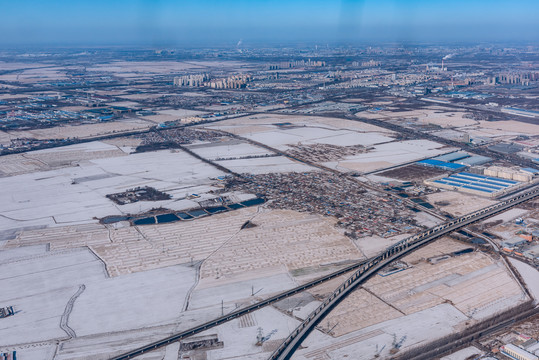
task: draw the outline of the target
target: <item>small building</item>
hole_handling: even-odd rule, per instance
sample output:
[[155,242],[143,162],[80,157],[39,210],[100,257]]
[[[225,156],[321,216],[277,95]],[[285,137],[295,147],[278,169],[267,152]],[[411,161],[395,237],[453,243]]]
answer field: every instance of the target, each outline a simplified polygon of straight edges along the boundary
[[470,157],[470,154],[467,153],[462,151],[456,151],[458,152],[454,152],[435,157],[432,159],[447,162],[454,162],[457,160],[465,159]]
[[523,147],[519,145],[513,144],[502,143],[498,143],[490,146],[488,146],[488,149],[495,152],[503,154],[511,154],[516,153],[522,151]]
[[475,166],[484,164],[489,162],[492,161],[492,158],[484,156],[478,155],[474,155],[467,158],[462,159],[454,161],[454,163],[463,165],[468,166]]
[[500,350],[506,355],[514,359],[523,360],[539,360],[539,357],[523,349],[512,344],[507,344],[501,347],[500,346]]
[[502,242],[502,246],[509,248],[513,248],[524,244],[527,242],[526,240],[519,237],[518,237],[516,238],[515,238],[508,240]]
[[523,252],[523,256],[529,259],[535,259],[539,258],[539,245],[534,245],[536,246],[533,246],[524,251]]

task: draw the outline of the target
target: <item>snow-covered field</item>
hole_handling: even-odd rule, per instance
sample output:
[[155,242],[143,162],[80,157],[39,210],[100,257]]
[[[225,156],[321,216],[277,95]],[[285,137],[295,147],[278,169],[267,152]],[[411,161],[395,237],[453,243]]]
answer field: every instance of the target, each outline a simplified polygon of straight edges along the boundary
[[180,118],[191,116],[194,116],[204,114],[204,112],[191,110],[185,109],[171,109],[167,110],[160,110],[159,113],[162,114],[171,115]]
[[480,350],[473,346],[472,346],[465,348],[449,355],[445,356],[439,360],[465,360],[470,358],[470,357],[474,355],[479,356],[485,354]]
[[509,260],[516,269],[520,274],[524,280],[531,294],[534,298],[536,303],[539,303],[539,271],[538,271],[529,265],[513,258],[509,258]]
[[172,322],[179,316],[182,311],[187,294],[195,280],[195,269],[183,266],[171,266],[169,267],[104,279],[87,283],[85,291],[78,298],[71,314],[69,324],[79,336],[142,328]]
[[377,133],[366,133],[323,127],[297,127],[289,129],[280,129],[273,125],[273,130],[268,126],[268,131],[249,134],[244,134],[244,136],[251,139],[281,150],[289,149],[287,145],[300,143],[304,145],[309,144],[329,144],[343,146],[360,145],[367,146],[392,141],[393,138]]
[[262,174],[284,172],[299,172],[316,171],[317,169],[305,164],[293,161],[283,156],[277,157],[269,157],[245,159],[233,160],[217,161],[215,162],[237,173],[241,173]]
[[408,140],[374,145],[374,149],[368,152],[346,157],[344,160],[324,163],[325,166],[336,169],[355,170],[355,171],[368,172],[373,171],[430,157],[445,153],[451,150],[438,143],[427,140]]
[[398,341],[405,337],[402,348],[404,352],[407,348],[421,344],[449,334],[453,332],[453,327],[468,318],[450,304],[443,304],[407,316],[403,316],[358,330],[336,338],[331,337],[318,331],[313,332],[302,344],[302,348],[297,351],[294,357],[296,359],[312,359],[314,354],[318,353],[322,356],[326,355],[325,359],[346,359],[369,360],[373,359],[377,349],[379,350],[386,346],[381,352],[381,358],[389,357],[389,351],[392,347],[394,333]]
[[[101,261],[86,249],[75,250],[50,253],[44,252],[31,256],[20,257],[21,253],[12,254],[10,262],[3,262],[0,266],[0,287],[4,289],[0,295],[0,303],[15,307],[16,315],[3,319],[0,323],[0,335],[1,343],[5,345],[27,343],[67,338],[68,334],[60,328],[60,323],[68,302],[77,292],[81,284],[104,280],[107,274]],[[11,250],[2,250],[8,257]],[[91,320],[93,316],[89,313],[86,320]]]
[[266,149],[246,143],[232,141],[230,142],[200,144],[188,146],[195,153],[209,160],[215,160],[219,158],[229,159],[230,158],[239,158],[249,156],[260,156],[274,154],[274,153]]
[[[0,296],[0,304],[14,307],[15,315],[4,319],[0,323],[0,350],[6,345],[44,342],[104,333],[138,329],[174,322],[182,311],[187,294],[195,280],[195,269],[183,266],[175,266],[111,278],[107,277],[104,265],[93,253],[86,248],[49,252],[42,246],[35,246],[28,248],[20,248],[0,251],[3,260],[0,266],[0,286],[3,290]],[[38,354],[48,351],[48,347],[42,345]],[[28,354],[20,359],[38,358]]]
[[252,294],[257,297],[267,297],[268,294],[277,293],[297,286],[297,283],[286,273],[265,277],[260,277],[255,279],[216,286],[204,288],[196,288],[191,295],[191,306],[188,308],[201,308],[218,304],[223,301],[228,303],[237,300],[243,300],[252,298]]
[[[231,132],[273,147],[280,150],[287,150],[290,145],[296,145],[300,143],[304,145],[319,144],[328,144],[342,146],[360,145],[367,146],[393,141],[392,133],[386,129],[359,122],[344,119],[301,116],[263,115],[253,115],[247,117],[223,121],[209,127]],[[279,123],[293,124],[293,126],[278,126]]]
[[[213,189],[209,178],[224,175],[221,171],[183,152],[163,150],[154,152],[140,153],[124,156],[89,160],[70,167],[9,177],[0,178],[2,212],[3,216],[0,221],[0,230],[12,229],[33,226],[55,226],[61,224],[69,224],[95,222],[94,218],[129,213],[141,212],[157,207],[185,208],[197,204],[183,199],[186,194],[207,192]],[[145,201],[124,205],[117,205],[104,196],[108,194],[120,192],[140,186],[150,186],[172,195],[172,199],[164,201]]]
[[521,216],[522,216],[528,212],[528,210],[522,209],[517,207],[506,211],[498,215],[491,217],[484,221],[484,223],[489,223],[501,220],[504,223],[509,222]]

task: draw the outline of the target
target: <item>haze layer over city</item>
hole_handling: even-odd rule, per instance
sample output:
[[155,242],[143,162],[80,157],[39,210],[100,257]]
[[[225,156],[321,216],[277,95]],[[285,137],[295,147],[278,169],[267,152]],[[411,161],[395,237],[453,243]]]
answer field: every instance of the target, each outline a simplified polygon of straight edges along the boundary
[[2,2],[0,20],[0,289],[0,360],[164,359],[169,360],[362,360],[383,359],[406,360],[539,359],[539,4],[535,1],[396,1],[92,1]]

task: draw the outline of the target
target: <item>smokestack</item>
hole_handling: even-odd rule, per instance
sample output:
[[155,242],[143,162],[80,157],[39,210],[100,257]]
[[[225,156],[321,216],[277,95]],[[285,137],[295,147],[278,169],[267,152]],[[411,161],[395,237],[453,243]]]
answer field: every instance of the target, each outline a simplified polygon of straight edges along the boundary
[[444,71],[444,59],[442,59],[442,66],[441,70]]

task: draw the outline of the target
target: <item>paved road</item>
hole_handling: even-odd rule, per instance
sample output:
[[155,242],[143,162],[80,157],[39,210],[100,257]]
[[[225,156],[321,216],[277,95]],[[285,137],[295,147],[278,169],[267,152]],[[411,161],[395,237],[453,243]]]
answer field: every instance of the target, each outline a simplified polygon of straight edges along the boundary
[[235,311],[211,321],[173,335],[159,341],[121,355],[111,358],[113,360],[117,360],[130,359],[134,357],[164,346],[174,342],[196,334],[234,319],[261,308],[272,304],[330,280],[343,275],[360,267],[365,264],[367,259],[347,266],[342,269],[314,280],[305,284],[279,294],[272,297],[249,306]]
[[444,235],[464,227],[469,224],[497,214],[524,202],[539,196],[539,185],[531,190],[507,200],[436,226],[426,231],[403,240],[393,245],[361,267],[349,278],[329,297],[299,325],[270,357],[269,360],[287,360],[291,358],[297,348],[323,318],[339,303],[358,286],[387,265],[410,252]]
[[[436,340],[433,344],[429,344],[433,347],[431,350],[422,351],[422,354],[409,356],[411,355],[408,353],[404,353],[396,357],[396,359],[416,360],[427,360],[436,359],[448,354],[462,347],[466,344],[469,344],[506,328],[513,325],[519,321],[526,320],[538,314],[539,314],[539,307],[535,307],[509,316],[502,316],[493,323],[491,321],[475,324],[475,329],[472,333],[459,334],[459,336],[453,336],[454,340],[444,339]],[[485,349],[486,354],[490,352],[490,349]],[[445,340],[442,344],[441,342]]]
[[174,342],[199,333],[291,296],[353,270],[357,271],[343,284],[314,312],[286,340],[270,359],[289,359],[292,354],[319,321],[342,299],[352,290],[367,278],[398,258],[427,243],[441,236],[464,227],[472,223],[506,210],[525,201],[529,200],[539,195],[539,187],[513,198],[450,221],[403,240],[391,246],[378,256],[365,261],[358,262],[338,271],[291,290],[282,293],[260,302],[192,328],[173,335],[158,341],[111,358],[113,360],[121,360],[130,359]]

